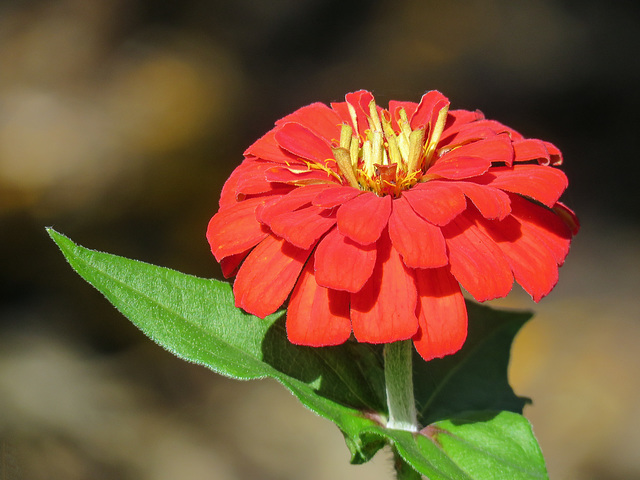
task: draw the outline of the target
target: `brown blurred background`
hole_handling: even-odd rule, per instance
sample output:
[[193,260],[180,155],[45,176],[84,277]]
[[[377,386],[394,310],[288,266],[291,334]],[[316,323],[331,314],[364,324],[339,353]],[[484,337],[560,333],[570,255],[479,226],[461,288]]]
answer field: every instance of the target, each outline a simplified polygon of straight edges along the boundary
[[151,343],[69,268],[43,229],[50,224],[83,245],[208,277],[220,275],[203,236],[224,179],[241,160],[243,150],[281,116],[311,101],[335,102],[354,89],[370,88],[383,106],[391,98],[417,101],[425,90],[438,89],[451,98],[453,108],[479,109],[530,136],[550,140],[562,148],[571,185],[564,198],[580,214],[583,224],[556,290],[537,306],[518,288],[502,305],[534,309],[539,313],[516,340],[511,376],[516,391],[535,400],[526,410],[544,450],[552,479],[640,479],[639,338],[640,235],[637,152],[640,66],[638,61],[640,12],[637,2],[485,0],[458,1],[218,0],[17,0],[0,2],[0,474],[1,479],[374,479],[393,478],[388,451],[366,466],[351,466],[340,432],[328,422],[313,415],[273,381],[237,383],[180,361]]

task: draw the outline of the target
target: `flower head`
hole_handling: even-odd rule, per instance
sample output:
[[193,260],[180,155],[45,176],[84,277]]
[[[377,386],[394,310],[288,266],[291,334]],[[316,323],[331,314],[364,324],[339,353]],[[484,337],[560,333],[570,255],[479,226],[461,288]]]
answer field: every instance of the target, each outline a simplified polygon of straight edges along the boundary
[[237,306],[261,318],[276,311],[289,298],[286,329],[290,342],[314,347],[345,343],[352,333],[359,342],[384,343],[410,339],[425,360],[457,352],[466,339],[467,313],[460,285],[479,302],[508,295],[514,279],[537,301],[550,292],[558,280],[558,267],[563,263],[578,225],[574,213],[557,200],[568,186],[565,174],[555,167],[562,163],[560,151],[549,142],[525,138],[513,129],[484,117],[479,111],[449,110],[449,100],[436,90],[426,93],[419,103],[391,101],[387,110],[378,106],[369,91],[346,94],[346,101],[327,105],[315,102],[277,121],[275,127],[246,150],[244,162],[233,171],[222,191],[219,210],[208,224],[207,239],[227,278],[235,275],[234,292]]

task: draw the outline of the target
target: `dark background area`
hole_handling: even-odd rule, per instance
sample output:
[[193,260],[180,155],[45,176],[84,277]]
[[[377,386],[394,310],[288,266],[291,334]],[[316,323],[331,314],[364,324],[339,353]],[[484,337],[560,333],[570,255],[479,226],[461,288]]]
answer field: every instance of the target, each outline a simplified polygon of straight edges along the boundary
[[551,141],[563,151],[570,186],[562,200],[577,211],[583,223],[556,290],[537,306],[518,289],[502,304],[539,312],[517,339],[511,376],[517,392],[535,399],[527,411],[543,447],[552,479],[640,479],[640,418],[636,406],[640,383],[636,377],[640,363],[637,285],[640,275],[638,156],[640,9],[637,2],[480,0],[472,1],[250,1],[36,0],[0,2],[0,419],[1,467],[22,479],[391,478],[391,465],[383,453],[370,466],[350,466],[341,435],[330,423],[312,416],[273,382],[237,383],[181,362],[152,344],[70,269],[43,229],[50,225],[85,246],[170,267],[203,277],[220,276],[203,235],[225,178],[242,159],[242,151],[283,115],[312,101],[340,101],[349,90],[371,89],[382,106],[392,99],[417,101],[426,90],[438,89],[450,98],[453,108],[477,109],[529,136]]

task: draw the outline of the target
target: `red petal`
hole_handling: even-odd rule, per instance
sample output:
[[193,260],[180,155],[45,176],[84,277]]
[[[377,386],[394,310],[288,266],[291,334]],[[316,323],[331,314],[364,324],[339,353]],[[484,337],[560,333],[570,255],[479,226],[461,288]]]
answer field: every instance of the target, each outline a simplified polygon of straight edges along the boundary
[[284,237],[287,241],[295,246],[303,249],[307,249],[314,245],[320,237],[336,223],[336,219],[332,212],[322,207],[311,206],[295,211],[281,214],[273,218],[269,225],[271,229],[277,236]]
[[391,116],[392,127],[396,133],[400,133],[400,128],[398,122],[400,119],[400,110],[404,109],[407,115],[407,119],[411,119],[415,112],[419,104],[413,102],[396,101],[392,100],[389,102],[389,106],[388,110]]
[[513,129],[497,121],[493,120],[489,120],[483,119],[477,123],[492,129],[496,134],[506,133],[509,138],[513,141],[523,140],[524,138],[520,133]]
[[463,345],[467,335],[467,312],[465,302],[458,283],[447,268],[414,270],[418,294],[418,319],[420,327],[417,334],[413,338],[414,345],[419,354],[427,361],[457,352]]
[[574,211],[569,208],[561,202],[558,202],[554,205],[553,210],[562,220],[569,229],[574,236],[579,232],[580,228],[580,223],[578,218]]
[[[515,165],[511,168],[507,167],[498,167],[492,168],[486,177],[489,181],[486,183],[496,188],[530,197],[550,207],[555,204],[568,185],[568,181],[565,175],[562,171],[552,167],[537,165]],[[485,183],[482,178],[477,181]]]
[[444,238],[439,228],[428,222],[418,215],[410,206],[405,196],[393,200],[393,209],[389,221],[389,234],[394,247],[401,255],[406,266],[413,268],[430,268],[443,266],[448,264],[448,260]]
[[271,184],[266,180],[263,169],[263,166],[273,167],[275,164],[251,158],[243,161],[231,174],[223,186],[219,203],[221,211],[228,208],[245,199],[245,195],[266,194],[270,195],[277,194],[283,194],[290,190],[290,186],[276,185]]
[[335,102],[331,103],[331,107],[341,119],[343,124],[346,124],[352,126],[352,123],[348,107],[346,102]]
[[287,311],[286,326],[288,338],[291,343],[316,347],[342,344],[349,338],[351,331],[351,324],[349,316],[349,294],[328,289],[317,284],[313,272],[313,259],[310,259],[302,272],[292,293]]
[[485,126],[473,124],[468,124],[456,131],[445,129],[442,135],[441,141],[438,143],[439,148],[445,148],[462,145],[466,144],[473,141],[477,141],[495,136],[495,134],[492,130]]
[[571,240],[571,233],[564,221],[551,211],[517,195],[511,195],[512,214],[521,224],[527,228],[532,230],[538,237],[549,249],[552,253],[558,265],[562,265],[569,251]]
[[278,128],[275,128],[266,133],[266,134],[251,145],[244,153],[245,156],[251,156],[281,164],[304,164],[296,156],[289,153],[282,149],[275,140],[275,135]]
[[424,94],[414,114],[410,119],[410,125],[413,130],[424,128],[430,124],[430,130],[432,132],[440,110],[450,104],[449,99],[437,91],[433,90]]
[[466,203],[465,196],[455,183],[434,180],[418,185],[412,189],[402,193],[417,213],[429,222],[440,226],[448,223],[466,208]]
[[317,102],[301,108],[277,121],[275,125],[279,126],[291,122],[302,125],[312,131],[314,134],[331,142],[335,140],[338,144],[340,137],[340,126],[342,123],[340,116],[328,106],[322,103]]
[[338,113],[338,114],[346,124],[353,126],[352,118],[348,106],[349,103],[354,109],[356,113],[357,123],[357,133],[363,139],[366,135],[366,130],[369,129],[368,117],[369,113],[369,108],[368,106],[373,97],[371,93],[365,90],[361,90],[353,93],[348,93],[345,97],[346,102],[331,103],[331,108]]
[[556,166],[563,164],[563,157],[561,151],[553,144],[549,142],[543,141],[546,148],[550,155],[550,159],[551,165]]
[[534,231],[519,223],[515,217],[509,216],[504,221],[494,222],[478,218],[478,227],[492,238],[505,255],[514,275],[515,279],[533,298],[537,302],[551,291],[558,281],[558,266],[552,254],[545,244],[539,240]]
[[297,123],[286,123],[276,131],[275,138],[280,147],[297,156],[318,163],[324,164],[327,159],[333,159],[333,153],[330,145],[327,140],[320,137],[315,134],[307,128]]
[[321,206],[329,208],[343,204],[362,194],[363,192],[355,188],[348,186],[337,186],[328,188],[317,195],[314,199],[312,203],[317,206]]
[[238,202],[238,197],[236,191],[238,182],[242,179],[245,173],[244,161],[242,164],[235,168],[223,186],[222,189],[219,202],[220,211],[233,206]]
[[250,253],[251,249],[246,250],[246,251],[223,258],[220,261],[220,266],[224,277],[229,278],[236,275],[240,265],[245,258]]
[[213,254],[218,261],[225,257],[242,252],[254,246],[268,235],[268,230],[256,220],[256,207],[266,201],[264,197],[259,197],[246,200],[215,214],[209,222],[206,235]]
[[371,276],[375,265],[377,247],[375,243],[364,246],[358,244],[343,236],[337,229],[332,229],[318,244],[315,255],[315,261],[316,281],[321,285],[332,289],[358,293]]
[[297,188],[285,195],[273,201],[269,201],[257,207],[256,212],[256,216],[259,221],[268,225],[271,223],[272,219],[281,214],[293,211],[310,204],[311,200],[316,197],[318,194],[329,186],[325,185],[310,185]]
[[370,192],[366,192],[361,195],[340,206],[337,214],[338,228],[341,233],[358,243],[365,245],[376,242],[380,237],[382,231],[387,224],[391,210],[392,201],[390,196],[379,197]]
[[265,172],[270,169],[274,168],[275,164],[271,162],[259,161],[252,159],[246,159],[238,168],[241,172],[242,176],[238,180],[235,190],[236,194],[252,195],[269,192],[273,189],[272,181],[267,180]]
[[439,177],[449,179],[464,179],[481,175],[487,171],[491,165],[490,161],[486,159],[477,157],[449,156],[445,155],[437,160],[427,171],[427,175],[431,177]]
[[465,289],[477,300],[482,302],[487,300],[506,296],[511,289],[513,281],[511,269],[501,250],[492,239],[482,232],[467,218],[467,214],[462,214],[442,229],[449,251],[451,272]]
[[479,110],[471,111],[460,109],[450,110],[448,116],[445,132],[459,131],[461,128],[465,128],[469,124],[473,124],[485,118],[483,113]]
[[330,184],[334,184],[339,180],[325,171],[316,169],[311,169],[306,166],[300,166],[299,168],[275,166],[268,169],[265,173],[265,177],[267,181],[289,184],[300,186],[305,185]]
[[513,144],[515,155],[514,162],[525,162],[533,160],[538,160],[541,165],[548,165],[550,162],[550,156],[545,146],[544,142],[534,139],[526,139],[518,141],[514,141]]
[[435,166],[441,161],[460,157],[466,159],[471,157],[484,160],[490,163],[501,162],[511,166],[514,156],[513,147],[511,141],[507,135],[496,135],[487,139],[481,140],[463,145],[452,150],[444,154],[440,158],[434,165]]
[[399,254],[392,246],[388,235],[384,234],[378,243],[378,256],[373,274],[369,280],[359,292],[351,294],[351,314],[353,333],[358,341],[372,343],[387,343],[410,338],[418,331],[418,321],[416,317],[417,293],[412,271],[404,266]]
[[503,219],[511,212],[509,195],[502,191],[491,187],[470,182],[461,182],[456,182],[456,184],[473,203],[484,217],[488,219]]
[[299,249],[289,244],[284,240],[269,236],[253,249],[239,269],[233,288],[236,306],[262,318],[276,311],[284,302],[293,288],[306,260],[312,251]]

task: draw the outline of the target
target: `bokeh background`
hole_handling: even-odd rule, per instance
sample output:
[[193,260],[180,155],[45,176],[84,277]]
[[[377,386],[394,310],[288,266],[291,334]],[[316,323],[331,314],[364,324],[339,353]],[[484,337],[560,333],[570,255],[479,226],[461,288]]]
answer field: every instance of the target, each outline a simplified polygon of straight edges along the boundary
[[583,225],[554,292],[537,306],[519,289],[498,304],[537,310],[537,314],[516,339],[510,376],[517,393],[535,399],[526,410],[544,450],[552,479],[640,479],[640,375],[640,299],[640,241],[638,178],[640,7],[633,1],[469,0],[435,1],[247,0],[17,0],[0,2],[0,470],[5,479],[380,479],[393,477],[388,451],[364,466],[349,466],[347,449],[337,428],[298,405],[295,399],[273,381],[234,382],[178,360],[149,341],[69,268],[43,229],[51,225],[85,246],[170,267],[199,276],[220,276],[203,235],[225,178],[241,160],[243,150],[283,115],[311,101],[340,101],[349,90],[371,89],[383,106],[391,98],[417,101],[426,90],[439,89],[451,99],[453,108],[477,109],[531,136],[552,141],[562,149],[571,185],[563,199],[580,214]]

